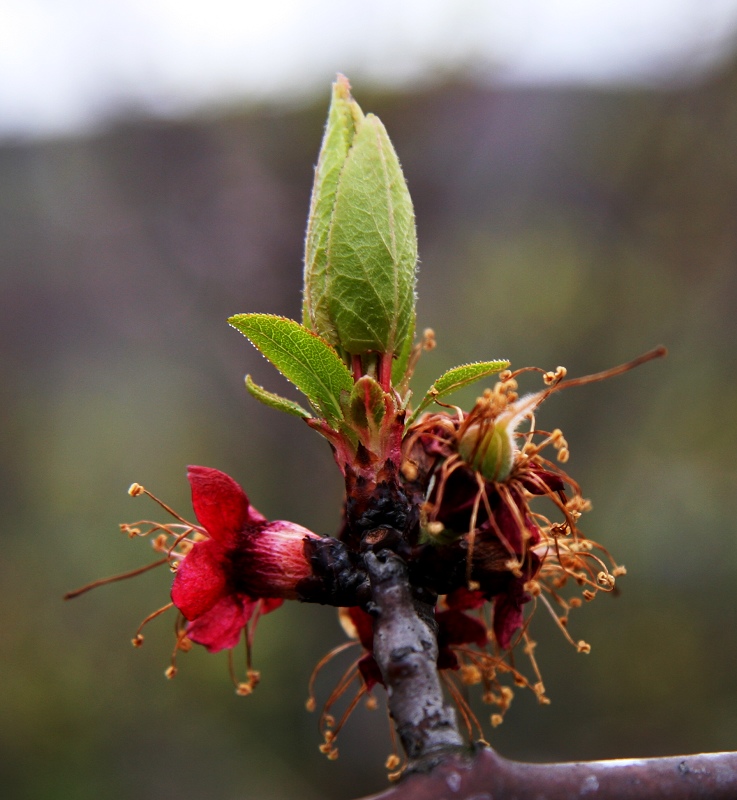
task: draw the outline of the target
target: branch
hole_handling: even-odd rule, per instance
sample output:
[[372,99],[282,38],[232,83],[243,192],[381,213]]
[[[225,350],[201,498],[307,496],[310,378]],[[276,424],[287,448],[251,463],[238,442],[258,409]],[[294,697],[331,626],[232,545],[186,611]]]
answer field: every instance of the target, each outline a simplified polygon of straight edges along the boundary
[[390,711],[409,761],[403,782],[397,786],[367,800],[489,800],[493,798],[521,800],[566,800],[595,797],[601,800],[653,800],[664,797],[674,800],[733,800],[737,795],[737,752],[659,758],[543,764],[527,764],[503,758],[490,748],[482,748],[471,754],[459,733],[454,710],[445,703],[436,664],[438,651],[433,613],[434,597],[425,601],[413,595],[404,561],[389,549],[378,553],[366,552],[365,559],[371,586],[372,602],[370,609],[374,616],[374,655],[386,685]]
[[437,668],[438,646],[432,609],[434,604],[412,598],[405,562],[390,550],[381,550],[377,555],[370,551],[364,554],[372,589],[372,612],[375,616],[373,654],[382,674],[387,691],[389,709],[404,749],[409,759],[408,770],[427,768],[444,756],[467,748],[458,729],[454,710],[445,702]]
[[653,800],[666,797],[670,800],[733,800],[737,795],[737,753],[729,752],[658,758],[546,764],[528,764],[507,760],[491,749],[484,748],[471,758],[452,756],[437,766],[431,773],[410,775],[398,786],[366,800],[438,800],[451,797],[455,800],[482,800],[513,798],[517,800],[570,800],[574,798],[605,800]]

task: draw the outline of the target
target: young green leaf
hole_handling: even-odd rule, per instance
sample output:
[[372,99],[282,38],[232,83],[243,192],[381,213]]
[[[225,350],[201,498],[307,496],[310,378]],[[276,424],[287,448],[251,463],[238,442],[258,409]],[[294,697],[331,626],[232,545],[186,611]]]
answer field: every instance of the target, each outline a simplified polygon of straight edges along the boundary
[[337,345],[339,341],[327,309],[326,280],[328,263],[327,250],[332,215],[339,178],[357,129],[363,119],[363,114],[359,106],[351,96],[349,82],[340,74],[333,85],[332,99],[314,181],[305,244],[303,324],[325,338],[330,344]]
[[250,374],[245,376],[245,384],[248,392],[256,399],[268,406],[281,411],[306,419],[311,419],[312,415],[296,402],[289,400],[267,390],[252,381]]
[[379,383],[370,376],[363,376],[355,383],[348,401],[349,412],[346,416],[354,427],[374,432],[378,430],[385,415],[386,410],[385,401],[386,396]]
[[409,381],[407,373],[409,362],[414,346],[415,324],[416,322],[414,308],[409,330],[409,334],[406,338],[400,350],[396,354],[392,366],[392,384],[395,388],[402,387],[405,392]]
[[356,132],[337,185],[327,250],[328,264],[325,285],[326,305],[341,347],[348,353],[359,354],[369,352],[398,353],[413,332],[417,247],[413,207],[398,159],[384,127],[378,118],[369,113],[362,121]]
[[272,315],[258,314],[239,314],[230,318],[228,322],[247,337],[258,350],[290,381],[306,395],[312,405],[330,422],[336,422],[342,419],[340,403],[341,392],[350,392],[353,386],[352,376],[343,362],[332,347],[321,338],[293,320]]
[[408,424],[412,423],[424,409],[437,399],[488,376],[507,368],[511,362],[506,360],[494,360],[496,361],[477,362],[456,367],[449,370],[436,380],[426,393],[423,399],[410,417]]

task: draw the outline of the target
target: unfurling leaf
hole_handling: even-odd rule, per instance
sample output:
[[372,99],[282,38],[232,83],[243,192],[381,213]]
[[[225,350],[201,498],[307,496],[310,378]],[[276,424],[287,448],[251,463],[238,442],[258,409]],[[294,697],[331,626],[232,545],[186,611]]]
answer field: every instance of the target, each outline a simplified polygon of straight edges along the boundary
[[436,380],[428,390],[408,421],[408,425],[415,420],[419,414],[435,400],[486,377],[509,367],[510,362],[506,360],[494,360],[496,361],[477,362],[456,367],[449,370]]
[[402,352],[408,339],[413,339],[417,250],[413,207],[398,159],[382,123],[372,114],[365,116],[350,95],[348,83],[341,76],[334,86],[332,103],[315,179],[305,251],[304,321],[317,333],[343,352],[354,355],[372,352],[394,354]]
[[349,414],[345,414],[347,419],[350,415],[350,423],[355,428],[374,432],[378,430],[384,417],[386,410],[385,400],[387,396],[378,382],[369,376],[364,376],[355,383],[349,398]]
[[269,407],[306,419],[312,418],[312,415],[297,403],[265,389],[252,381],[250,374],[245,376],[245,383],[247,390],[253,397]]
[[321,338],[293,320],[272,315],[258,314],[240,314],[229,318],[228,322],[247,337],[258,350],[291,382],[306,395],[310,402],[329,423],[339,422],[342,418],[340,402],[341,392],[350,392],[353,386],[353,380],[349,371],[334,349]]
[[343,167],[354,138],[357,125],[363,120],[363,112],[350,94],[350,86],[345,76],[339,76],[333,87],[332,100],[315,175],[310,207],[305,245],[303,312],[303,323],[334,345],[338,345],[338,338],[327,307],[326,281],[328,260],[327,256],[328,242],[337,187]]

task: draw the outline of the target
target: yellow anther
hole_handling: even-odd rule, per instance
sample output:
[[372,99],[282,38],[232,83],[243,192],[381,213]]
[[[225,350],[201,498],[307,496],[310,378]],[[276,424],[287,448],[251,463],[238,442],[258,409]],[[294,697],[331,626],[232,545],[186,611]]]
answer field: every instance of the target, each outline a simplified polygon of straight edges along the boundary
[[462,683],[468,685],[474,685],[481,682],[481,672],[477,666],[468,664],[470,665],[463,665],[460,670],[460,678]]

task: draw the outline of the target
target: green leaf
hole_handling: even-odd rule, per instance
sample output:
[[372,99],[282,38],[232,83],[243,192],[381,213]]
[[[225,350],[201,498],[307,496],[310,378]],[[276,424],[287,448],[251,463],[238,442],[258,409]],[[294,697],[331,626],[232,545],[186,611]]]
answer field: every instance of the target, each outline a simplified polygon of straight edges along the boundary
[[363,376],[354,385],[348,402],[349,406],[350,422],[357,428],[373,432],[378,430],[386,412],[385,400],[387,396],[378,382],[370,376]]
[[392,367],[392,385],[396,388],[406,391],[408,382],[407,369],[414,345],[415,325],[415,315],[413,310],[413,315],[410,327],[410,333],[406,338],[401,348],[395,355]]
[[363,119],[363,114],[359,106],[350,95],[350,86],[345,76],[339,75],[333,86],[332,98],[326,128],[316,169],[311,199],[305,246],[303,325],[313,330],[334,345],[338,344],[338,338],[328,312],[326,291],[327,249],[332,215],[339,178],[357,129]]
[[413,336],[417,247],[413,207],[398,159],[382,123],[375,115],[368,114],[358,127],[338,181],[327,249],[327,268],[324,286],[324,302],[342,348],[350,354],[400,352],[407,338]]
[[239,314],[230,318],[228,322],[247,337],[258,350],[291,382],[306,395],[312,405],[330,422],[340,421],[342,417],[340,402],[341,392],[350,392],[353,386],[352,376],[343,362],[332,347],[321,338],[293,320],[272,315],[258,314]]
[[281,411],[306,419],[312,418],[312,415],[297,403],[280,396],[267,390],[252,381],[250,374],[245,376],[245,384],[248,392],[255,398],[266,405]]
[[510,362],[506,360],[494,360],[496,361],[478,362],[459,366],[449,370],[436,380],[428,390],[420,403],[409,419],[408,424],[412,423],[422,411],[435,400],[486,377],[509,367]]

